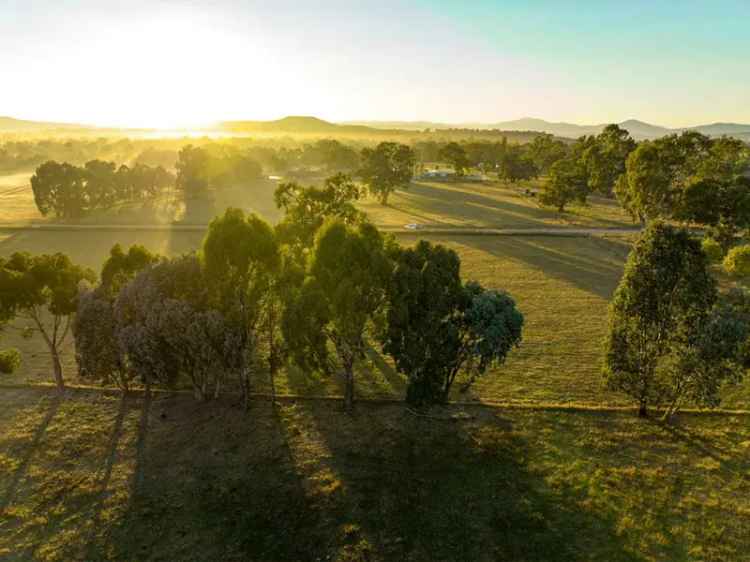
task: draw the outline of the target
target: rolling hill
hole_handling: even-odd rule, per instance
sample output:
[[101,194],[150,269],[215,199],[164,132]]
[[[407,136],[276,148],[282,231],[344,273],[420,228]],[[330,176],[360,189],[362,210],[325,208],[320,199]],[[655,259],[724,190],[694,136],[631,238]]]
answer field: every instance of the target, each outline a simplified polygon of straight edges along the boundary
[[[408,122],[402,121],[371,121],[347,122],[348,125],[363,125],[375,128],[398,128],[408,130],[422,130],[427,129],[442,130],[454,128],[489,129],[494,129],[506,131],[521,131],[544,132],[562,137],[575,138],[585,135],[598,134],[607,124],[583,125],[564,122],[551,122],[541,119],[525,117],[517,120],[489,123],[471,123],[451,124],[423,121]],[[633,137],[639,140],[657,138],[670,134],[690,130],[694,130],[710,136],[720,136],[724,135],[735,136],[744,140],[750,140],[750,124],[726,123],[717,123],[679,128],[667,128],[634,119],[630,119],[619,123],[621,127],[629,131]]]

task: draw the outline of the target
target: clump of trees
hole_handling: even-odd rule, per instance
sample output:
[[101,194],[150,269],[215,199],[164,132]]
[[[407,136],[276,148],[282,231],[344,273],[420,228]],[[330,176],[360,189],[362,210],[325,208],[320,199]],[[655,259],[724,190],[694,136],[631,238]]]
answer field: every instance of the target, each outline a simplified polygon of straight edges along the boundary
[[381,337],[384,351],[393,357],[397,370],[408,377],[407,402],[417,407],[447,401],[452,385],[460,372],[466,372],[470,381],[486,372],[491,365],[502,363],[512,348],[520,344],[523,322],[523,317],[508,294],[483,288],[475,282],[464,283],[460,276],[460,260],[455,251],[422,240],[413,248],[398,248],[395,253],[395,266],[388,285],[385,329]]
[[149,200],[173,186],[175,178],[162,167],[150,167],[143,164],[137,164],[133,167],[121,166],[118,169],[114,163],[97,160],[91,160],[81,167],[54,161],[44,162],[30,179],[36,205],[42,215],[46,216],[51,213],[59,218],[66,219],[80,218],[93,211],[107,209],[122,203]]
[[556,207],[562,213],[568,204],[574,202],[585,204],[590,194],[597,193],[610,198],[619,179],[625,171],[626,160],[635,147],[635,143],[626,131],[614,124],[606,126],[600,135],[581,137],[563,152],[551,139],[540,140],[531,148],[541,162],[548,157],[546,164],[549,177],[543,188],[540,200],[543,204]]
[[226,188],[246,185],[262,177],[262,168],[257,162],[244,152],[222,146],[214,148],[187,145],[180,150],[175,166],[177,171],[176,186],[186,198],[204,196],[209,190]]
[[686,231],[655,221],[644,233],[636,243],[628,259],[623,277],[610,306],[610,326],[605,348],[605,371],[608,388],[626,393],[637,402],[640,416],[647,416],[649,406],[663,408],[665,417],[670,417],[686,402],[711,407],[720,404],[719,392],[723,384],[741,380],[747,362],[746,345],[749,334],[747,320],[734,309],[720,302],[715,281],[709,273],[707,259],[699,243]]
[[652,141],[641,142],[627,158],[625,172],[618,181],[616,191],[617,196],[624,208],[635,219],[644,223],[655,219],[674,219],[688,221],[719,229],[727,228],[731,231],[746,224],[748,182],[742,175],[750,161],[750,152],[743,142],[728,138],[711,139],[693,130],[679,135],[672,135]]

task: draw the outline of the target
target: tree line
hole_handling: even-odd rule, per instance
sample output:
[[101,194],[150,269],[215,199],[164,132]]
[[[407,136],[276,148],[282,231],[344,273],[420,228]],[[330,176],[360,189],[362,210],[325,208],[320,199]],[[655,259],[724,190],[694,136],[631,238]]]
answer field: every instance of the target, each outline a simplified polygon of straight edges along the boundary
[[173,186],[176,178],[162,167],[151,167],[140,163],[132,167],[123,165],[116,167],[115,163],[98,160],[92,160],[81,166],[51,161],[42,164],[31,178],[31,185],[36,205],[43,217],[52,214],[61,219],[70,219],[83,217],[93,211],[107,209],[122,203],[149,200]]
[[344,381],[346,409],[353,408],[356,368],[371,345],[380,345],[410,382],[406,400],[420,406],[445,401],[459,372],[467,374],[467,383],[502,361],[521,340],[523,318],[510,295],[461,280],[459,258],[451,249],[423,242],[412,248],[399,246],[393,238],[383,235],[352,205],[358,189],[349,177],[341,175],[330,178],[322,189],[289,182],[278,187],[276,203],[286,211],[284,220],[274,228],[258,217],[232,208],[212,221],[199,251],[173,258],[154,255],[141,247],[114,247],[99,276],[70,262],[63,254],[33,256],[19,253],[0,261],[0,316],[6,320],[17,316],[30,320],[49,346],[56,383],[64,388],[60,347],[69,329],[73,332],[80,376],[127,389],[134,385],[172,387],[187,380],[198,399],[209,400],[230,388],[248,405],[254,382],[267,375],[272,383],[279,368],[289,361],[307,372],[342,375]]
[[[198,252],[169,258],[152,254],[144,248],[114,246],[99,275],[75,265],[63,254],[31,256],[20,252],[0,261],[0,321],[6,323],[16,317],[28,320],[49,346],[55,382],[65,388],[59,352],[69,330],[73,333],[80,377],[127,390],[133,386],[172,388],[187,381],[198,399],[210,400],[225,392],[236,393],[248,407],[255,384],[267,377],[272,389],[279,369],[291,364],[307,373],[340,375],[344,382],[344,405],[352,409],[357,366],[372,347],[379,346],[407,379],[406,402],[418,408],[446,402],[457,379],[468,385],[504,360],[521,341],[524,319],[511,295],[462,279],[460,257],[451,249],[425,241],[404,247],[369,223],[353,204],[359,188],[348,176],[330,177],[322,188],[286,183],[277,188],[276,204],[285,211],[285,219],[274,228],[258,217],[233,208],[213,220]],[[750,294],[740,289],[720,293],[701,242],[686,229],[658,221],[651,222],[631,249],[623,276],[610,306],[608,335],[604,345],[604,374],[608,387],[632,397],[643,417],[656,408],[668,418],[684,406],[717,407],[725,385],[739,384],[750,364]]]

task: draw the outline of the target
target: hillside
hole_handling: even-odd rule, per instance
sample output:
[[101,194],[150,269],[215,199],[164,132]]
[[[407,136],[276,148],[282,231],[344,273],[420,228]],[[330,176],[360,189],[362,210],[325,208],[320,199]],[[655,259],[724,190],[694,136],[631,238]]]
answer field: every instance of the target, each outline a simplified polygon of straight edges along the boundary
[[46,122],[23,120],[5,116],[0,116],[0,132],[35,132],[47,130],[72,129],[78,129],[87,128],[86,126],[75,124],[66,123]]
[[[427,129],[440,130],[460,128],[514,131],[547,132],[560,137],[577,138],[584,135],[595,135],[602,131],[607,124],[585,125],[563,122],[552,122],[541,119],[527,117],[515,120],[489,123],[474,123],[448,124],[440,122],[419,121],[411,122],[389,121],[372,121],[350,122],[349,125],[364,125],[375,128],[400,128],[408,130],[422,130]],[[726,123],[717,123],[680,128],[669,128],[644,122],[636,119],[628,119],[617,124],[628,131],[635,139],[640,140],[658,138],[663,136],[688,130],[694,130],[710,136],[720,136],[724,135],[735,136],[744,140],[750,140],[750,124]]]

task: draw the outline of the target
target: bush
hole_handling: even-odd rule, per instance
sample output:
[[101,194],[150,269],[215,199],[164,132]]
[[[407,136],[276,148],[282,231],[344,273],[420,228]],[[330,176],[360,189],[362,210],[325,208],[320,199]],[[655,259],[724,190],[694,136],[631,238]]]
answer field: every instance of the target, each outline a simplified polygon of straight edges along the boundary
[[736,277],[745,277],[750,276],[750,245],[744,245],[742,246],[738,246],[730,250],[724,259],[723,263],[724,267],[729,274]]
[[724,252],[721,246],[717,241],[709,237],[703,239],[701,246],[704,252],[708,258],[712,263],[717,263],[721,261],[724,257]]
[[0,351],[0,373],[7,374],[11,374],[17,370],[21,363],[21,353],[16,349],[9,349],[4,351]]

